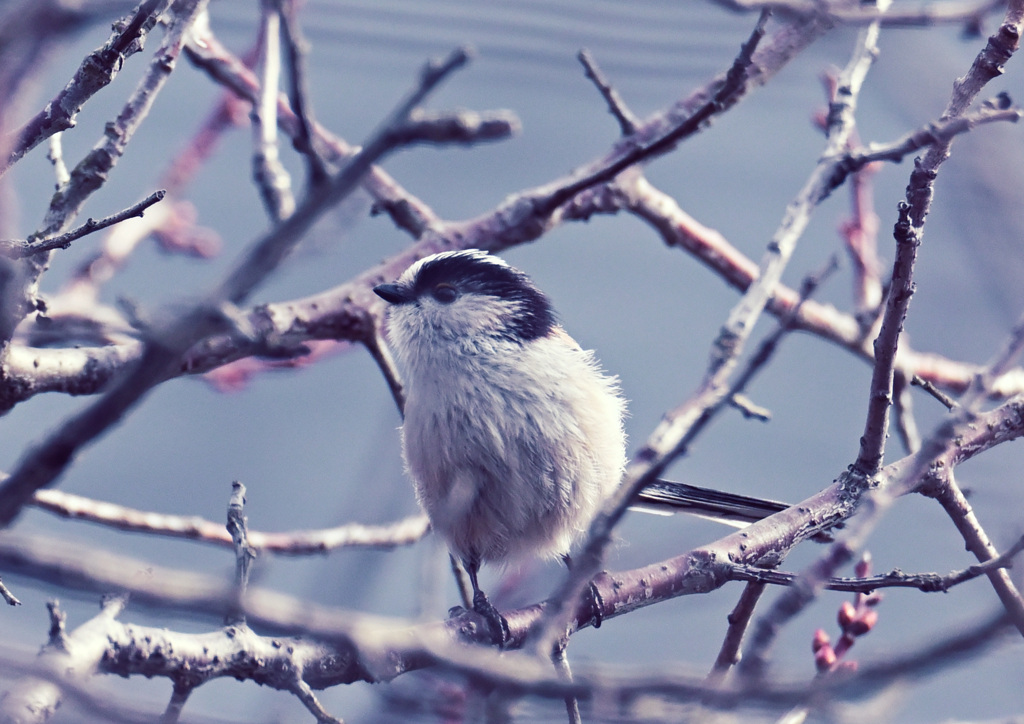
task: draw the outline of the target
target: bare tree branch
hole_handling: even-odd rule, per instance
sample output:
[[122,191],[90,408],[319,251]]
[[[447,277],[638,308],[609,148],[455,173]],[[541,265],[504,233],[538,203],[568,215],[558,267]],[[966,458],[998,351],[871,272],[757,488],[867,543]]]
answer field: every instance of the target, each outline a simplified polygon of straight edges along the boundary
[[151,194],[141,201],[121,211],[99,220],[89,219],[81,226],[66,233],[47,238],[30,239],[26,241],[0,239],[0,252],[14,258],[23,258],[37,253],[69,248],[72,242],[87,235],[111,226],[129,218],[142,217],[146,209],[163,199],[167,192],[160,190]]
[[937,500],[954,524],[966,543],[966,548],[982,563],[977,568],[988,576],[990,583],[1006,609],[1011,620],[1024,635],[1024,598],[1003,565],[998,564],[1013,557],[1019,550],[1019,542],[1000,555],[976,516],[970,504],[956,482],[954,472],[951,468],[944,476],[937,476],[931,484],[920,487],[922,493]]
[[896,354],[914,287],[913,271],[919,245],[921,229],[912,225],[909,204],[901,204],[895,234],[897,245],[888,299],[880,330],[874,342],[875,361],[869,394],[869,406],[858,456],[851,471],[864,479],[871,479],[882,465],[885,442],[889,432],[889,414],[892,404]]
[[[174,0],[170,5],[171,20],[164,38],[135,89],[114,121],[108,125],[102,139],[71,171],[70,180],[53,195],[41,226],[33,238],[46,238],[62,232],[72,223],[86,201],[105,181],[149,111],[175,65],[187,32],[205,4],[205,0]],[[0,351],[6,351],[15,329],[25,316],[38,307],[37,294],[40,277],[48,267],[50,254],[40,253],[23,259],[17,266],[16,277],[5,284],[0,297]],[[118,40],[108,52],[115,52],[118,56],[139,39],[128,31],[126,35]],[[167,7],[162,0],[146,0],[140,8],[162,12]],[[137,14],[129,24],[129,28],[154,23],[157,16],[148,19]],[[109,62],[118,63],[116,57]]]
[[[961,449],[956,434],[975,419],[965,398],[966,411],[940,426],[911,458],[906,470],[896,484],[884,484],[864,497],[858,517],[849,524],[834,544],[805,570],[799,582],[785,592],[759,621],[741,668],[745,674],[755,679],[763,673],[769,649],[780,626],[801,611],[813,599],[825,580],[864,546],[866,539],[895,498],[922,485],[936,460],[948,463]],[[948,156],[951,140],[931,145],[923,159],[917,161],[907,188],[906,199],[899,207],[899,220],[895,233],[898,245],[890,298],[878,343],[893,357],[912,288],[911,274],[913,261],[934,193],[934,182],[939,168]],[[944,118],[961,116],[989,80],[996,76],[1002,65],[1017,48],[1024,25],[1024,2],[1014,0],[1009,5],[1003,23],[976,58],[969,72],[956,82]],[[872,483],[881,460],[892,386],[892,364],[876,357],[876,365],[872,380],[868,414],[858,460],[840,479],[854,493]],[[1024,602],[1016,592],[1004,591],[1003,601],[1015,626],[1024,635]],[[978,388],[972,395],[975,402],[985,391]],[[1003,364],[995,364],[995,369],[1004,370]]]
[[751,581],[744,587],[743,592],[728,617],[729,624],[727,632],[713,666],[707,677],[707,682],[712,685],[717,685],[721,684],[732,667],[740,661],[740,648],[745,634],[752,620],[756,606],[767,587],[766,583]]
[[[207,73],[211,78],[253,105],[259,102],[259,83],[249,68],[225,48],[207,28],[185,50],[192,63]],[[433,210],[398,184],[393,178],[377,166],[373,166],[366,175],[364,185],[375,200],[378,208],[390,214],[399,227],[418,237],[429,229],[440,227],[441,223]],[[313,122],[312,128],[316,141],[333,155],[329,160],[342,163],[356,152],[354,148]],[[301,134],[301,120],[283,97],[278,100],[278,119],[282,129],[294,139]]]
[[2,581],[0,581],[0,597],[2,597],[9,606],[17,606],[21,605],[21,601],[12,593]]
[[252,115],[254,142],[253,175],[265,207],[272,221],[278,223],[295,212],[296,203],[291,188],[291,179],[280,160],[278,145],[277,101],[279,93],[280,64],[281,58],[280,35],[281,16],[279,4],[274,0],[261,0],[261,25],[260,26],[262,70],[260,100],[253,107]]
[[[1000,555],[994,555],[983,563],[943,575],[935,573],[905,573],[897,569],[881,575],[851,578],[833,577],[825,581],[824,588],[829,590],[858,593],[868,593],[883,588],[914,588],[923,592],[946,592],[956,586],[984,575],[990,576],[998,572],[1004,572],[1013,565],[1013,560],[1024,548],[1024,537]],[[747,566],[735,566],[734,571],[735,579],[750,583],[792,586],[797,580],[797,574]],[[991,543],[986,543],[986,550],[992,550]]]
[[442,112],[429,112],[419,109],[410,114],[408,121],[394,129],[390,140],[397,145],[412,145],[418,143],[446,143],[475,144],[483,141],[504,140],[519,132],[521,127],[515,114],[509,111],[496,111],[479,113],[470,111]]
[[[901,336],[915,257],[932,201],[934,180],[955,136],[991,121],[1017,121],[1023,113],[1004,94],[979,102],[986,81],[1001,74],[1024,29],[1024,0],[934,0],[888,9],[850,0],[719,0],[719,5],[762,15],[728,70],[645,120],[634,115],[585,50],[579,60],[619,125],[621,136],[606,151],[559,178],[513,193],[475,218],[446,221],[377,166],[389,153],[413,144],[475,144],[517,133],[519,120],[508,111],[427,111],[421,106],[437,84],[467,60],[463,51],[427,68],[409,94],[361,148],[330,133],[314,119],[296,1],[263,0],[262,35],[250,57],[239,59],[223,48],[205,21],[205,0],[145,0],[107,40],[126,47],[98,49],[57,98],[66,101],[0,141],[7,167],[46,139],[58,188],[36,235],[0,243],[0,340],[0,411],[43,391],[101,395],[21,456],[11,477],[0,480],[0,523],[11,523],[25,505],[122,531],[181,538],[235,549],[236,579],[198,575],[48,536],[2,531],[0,571],[68,591],[121,592],[96,618],[74,629],[53,601],[46,647],[37,659],[0,645],[0,666],[28,677],[0,705],[0,712],[41,722],[64,700],[103,720],[179,722],[197,687],[226,676],[267,685],[296,698],[317,722],[341,722],[318,698],[318,689],[355,682],[389,683],[409,671],[432,669],[422,680],[404,676],[401,690],[458,687],[468,695],[458,714],[471,717],[475,703],[501,719],[520,696],[566,706],[572,721],[586,708],[624,720],[662,704],[666,722],[681,705],[809,717],[857,696],[891,697],[900,687],[1000,644],[1009,626],[1024,632],[1024,600],[1009,573],[1024,539],[1001,551],[955,480],[959,464],[1024,434],[1024,316],[985,365],[912,349]],[[715,342],[705,379],[689,398],[666,414],[632,463],[622,490],[595,523],[574,570],[546,599],[504,611],[511,636],[507,652],[491,651],[486,621],[471,611],[453,612],[442,622],[439,603],[391,619],[331,608],[250,584],[249,569],[255,550],[302,556],[348,546],[395,547],[421,539],[430,527],[422,514],[389,524],[272,533],[248,530],[240,484],[229,503],[229,528],[201,518],[140,510],[50,490],[84,447],[125,416],[152,388],[171,378],[218,369],[220,390],[274,367],[307,365],[343,350],[368,349],[401,412],[402,382],[383,340],[382,306],[371,290],[431,252],[470,248],[500,251],[539,240],[563,224],[624,212],[642,219],[669,246],[685,251],[742,294]],[[720,410],[732,406],[754,420],[772,414],[743,393],[789,331],[804,331],[873,366],[870,406],[856,463],[806,499],[734,534],[629,570],[597,572],[612,533],[637,490],[687,450]],[[845,71],[831,80],[825,150],[781,220],[759,264],[742,254],[721,234],[700,224],[644,177],[645,167],[702,131],[838,25],[865,26]],[[217,284],[191,304],[155,313],[140,303],[109,304],[119,273],[145,238],[177,253],[208,256],[219,238],[203,228],[185,188],[220,140],[251,111],[258,182],[275,226],[252,242]],[[182,51],[222,94],[216,106],[164,175],[170,197],[138,221],[114,226],[64,286],[41,283],[52,251],[153,202],[72,229],[87,199],[105,182]],[[957,22],[973,33],[1003,6],[1006,18],[955,89],[943,116],[891,142],[862,144],[854,126],[856,104],[882,26]],[[564,649],[576,631],[676,597],[715,590],[745,580],[714,665],[685,671],[568,666]],[[248,301],[324,213],[359,187],[412,243],[328,290],[297,299]],[[977,611],[959,634],[867,664],[843,656],[855,640],[851,621],[870,631],[880,588],[897,587],[940,592],[983,576],[996,592],[1006,612],[983,622]],[[938,501],[979,563],[948,574],[891,572],[844,579],[838,569],[865,548],[894,500],[915,491]],[[854,302],[842,308],[809,299],[818,277],[799,290],[782,285],[783,272],[819,204],[844,183],[850,183],[854,218],[841,231],[854,267]],[[63,134],[98,87],[110,82],[158,21],[165,30],[162,42],[96,149],[68,172]],[[857,592],[841,609],[842,639],[816,638],[813,662],[819,674],[788,681],[767,669],[779,631],[825,589]],[[900,213],[894,281],[882,286],[868,176],[874,169],[921,151]],[[0,27],[0,115],[9,116],[29,83],[15,76],[34,70],[64,28],[41,27],[20,50],[15,35],[33,27],[25,20]],[[95,695],[95,675],[166,677],[173,690],[161,714]],[[128,592],[134,605],[157,614],[185,613],[211,627],[201,635],[121,621]],[[928,409],[941,423],[922,440],[916,431],[911,384],[918,384],[951,410]],[[786,573],[780,566],[808,539],[833,543],[802,572]],[[891,405],[909,454],[896,462],[883,460]],[[289,138],[305,169],[306,183],[292,189],[278,132]],[[49,9],[25,14],[42,27],[47,17],[86,16],[97,0],[70,11],[44,0]],[[753,349],[753,328],[767,310],[779,321]],[[7,195],[0,195],[7,237],[18,237]],[[759,609],[767,585],[786,587]],[[95,79],[79,76],[101,60]],[[0,598],[19,603],[0,583]],[[262,51],[260,78],[251,71]],[[589,584],[593,601],[577,595]]]
[[131,15],[116,23],[112,35],[104,45],[86,57],[64,89],[41,111],[23,126],[13,143],[0,142],[0,147],[10,149],[8,158],[0,168],[0,176],[29,151],[55,133],[74,127],[77,114],[90,98],[114,79],[128,57],[142,50],[145,37],[171,4],[171,0],[144,0]]
[[584,68],[586,77],[591,80],[607,103],[609,111],[618,121],[623,136],[632,135],[642,123],[626,105],[618,93],[605,77],[588,49],[582,49],[578,55],[578,59]]
[[[233,540],[223,525],[195,516],[186,517],[134,509],[57,490],[41,490],[36,492],[30,504],[61,517],[85,521],[120,530],[180,538],[227,547],[233,546]],[[351,523],[327,529],[280,532],[248,531],[248,544],[257,551],[292,556],[323,554],[340,548],[353,547],[367,547],[381,549],[410,545],[422,539],[430,527],[425,515],[419,514],[389,524],[371,525]]]
[[781,14],[788,13],[799,15],[823,15],[848,24],[866,24],[878,22],[884,27],[917,27],[944,24],[964,25],[970,27],[976,25],[981,17],[998,10],[1005,5],[1005,0],[951,0],[947,2],[928,2],[909,7],[902,7],[882,12],[871,5],[860,7],[843,2],[823,3],[812,0],[711,0],[717,4],[734,11],[755,12],[769,9]]
[[53,482],[70,463],[77,451],[119,420],[157,384],[173,374],[183,353],[199,340],[225,324],[218,310],[223,303],[240,304],[284,259],[320,215],[352,191],[373,163],[394,148],[386,139],[391,127],[403,123],[407,116],[438,83],[469,59],[465,50],[458,50],[442,63],[428,64],[422,72],[420,82],[358,154],[326,186],[311,190],[309,196],[293,215],[252,245],[223,281],[202,301],[163,327],[153,331],[140,361],[91,406],[66,422],[38,447],[23,457],[9,478],[0,485],[0,524],[7,526],[35,492]]
[[[551,597],[536,637],[537,652],[550,651],[569,625],[574,605],[586,585],[599,569],[614,529],[640,490],[659,476],[671,460],[683,450],[688,435],[716,404],[724,403],[730,397],[710,376],[692,398],[697,402],[685,411],[675,410],[666,417],[627,468],[623,482],[590,526],[582,553],[574,557],[573,568]],[[705,109],[723,107],[731,95],[745,87],[749,81],[747,73],[753,62],[754,53],[764,35],[768,14],[762,14],[751,35],[740,51],[713,101],[704,105]],[[700,116],[696,113],[688,122]],[[696,414],[686,414],[691,408]],[[701,125],[698,120],[694,130]]]
[[326,165],[314,143],[314,123],[307,85],[306,58],[309,46],[302,36],[298,16],[299,3],[294,0],[274,0],[279,4],[289,77],[289,99],[298,122],[293,144],[306,160],[308,180],[311,186],[319,186],[326,182],[329,175]]

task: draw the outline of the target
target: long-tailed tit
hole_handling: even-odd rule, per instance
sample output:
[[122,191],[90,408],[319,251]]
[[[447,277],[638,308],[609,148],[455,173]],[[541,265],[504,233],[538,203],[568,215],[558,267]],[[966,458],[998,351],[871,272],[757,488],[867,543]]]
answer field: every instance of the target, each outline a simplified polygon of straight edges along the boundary
[[[434,529],[466,567],[474,592],[473,608],[486,617],[500,643],[507,637],[507,625],[479,587],[478,574],[482,562],[505,563],[529,556],[568,557],[573,544],[584,534],[606,498],[620,483],[625,465],[624,404],[616,380],[603,372],[591,351],[584,350],[557,324],[550,302],[525,274],[486,252],[471,250],[438,253],[415,262],[395,283],[379,285],[373,290],[389,304],[387,337],[398,363],[406,397],[402,433],[405,464]],[[674,483],[661,482],[645,490],[639,502],[660,507],[683,508],[703,516],[750,522],[781,510],[785,505]]]

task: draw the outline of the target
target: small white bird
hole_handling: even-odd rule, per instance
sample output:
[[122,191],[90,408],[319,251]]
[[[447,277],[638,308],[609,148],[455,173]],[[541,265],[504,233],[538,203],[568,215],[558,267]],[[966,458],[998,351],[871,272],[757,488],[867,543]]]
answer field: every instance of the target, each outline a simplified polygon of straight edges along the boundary
[[[548,299],[525,274],[486,252],[472,250],[437,253],[412,264],[395,283],[379,285],[373,290],[390,304],[386,337],[396,357],[406,396],[402,433],[405,462],[432,526],[466,567],[474,591],[473,609],[487,617],[498,643],[506,642],[507,624],[480,589],[477,576],[482,562],[505,563],[531,556],[564,557],[585,532],[604,501],[620,483],[627,458],[623,421],[625,406],[616,379],[603,373],[592,352],[584,350],[558,325]],[[786,505],[662,481],[642,496],[642,502],[678,508],[717,518],[759,519],[783,509]]]

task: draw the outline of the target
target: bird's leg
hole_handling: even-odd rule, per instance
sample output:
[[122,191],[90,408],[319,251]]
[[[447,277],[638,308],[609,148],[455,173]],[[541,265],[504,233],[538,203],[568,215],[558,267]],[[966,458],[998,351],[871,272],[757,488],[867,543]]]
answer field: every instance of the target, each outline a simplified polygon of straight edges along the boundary
[[[603,622],[603,610],[604,602],[599,590],[594,582],[590,581],[588,587],[588,591],[583,594],[589,605],[594,629],[599,628]],[[567,555],[562,556],[563,561],[570,571],[573,565],[571,556]]]
[[491,634],[493,643],[502,648],[508,643],[511,638],[510,630],[507,621],[488,599],[480,587],[478,581],[478,572],[481,561],[475,556],[464,562],[473,590],[473,609],[487,620]]
[[449,553],[449,558],[451,567],[459,592],[463,604],[466,608],[470,608],[472,604],[471,599],[472,593],[469,587],[467,579],[466,570],[461,558]]

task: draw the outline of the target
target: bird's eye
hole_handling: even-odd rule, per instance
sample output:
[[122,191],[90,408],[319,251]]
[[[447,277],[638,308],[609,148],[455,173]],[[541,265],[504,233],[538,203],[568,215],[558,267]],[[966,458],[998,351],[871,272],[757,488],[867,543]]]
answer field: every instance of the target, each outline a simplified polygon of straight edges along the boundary
[[439,302],[445,304],[449,304],[455,301],[459,294],[457,289],[452,285],[448,283],[440,283],[435,286],[431,292],[433,297]]

